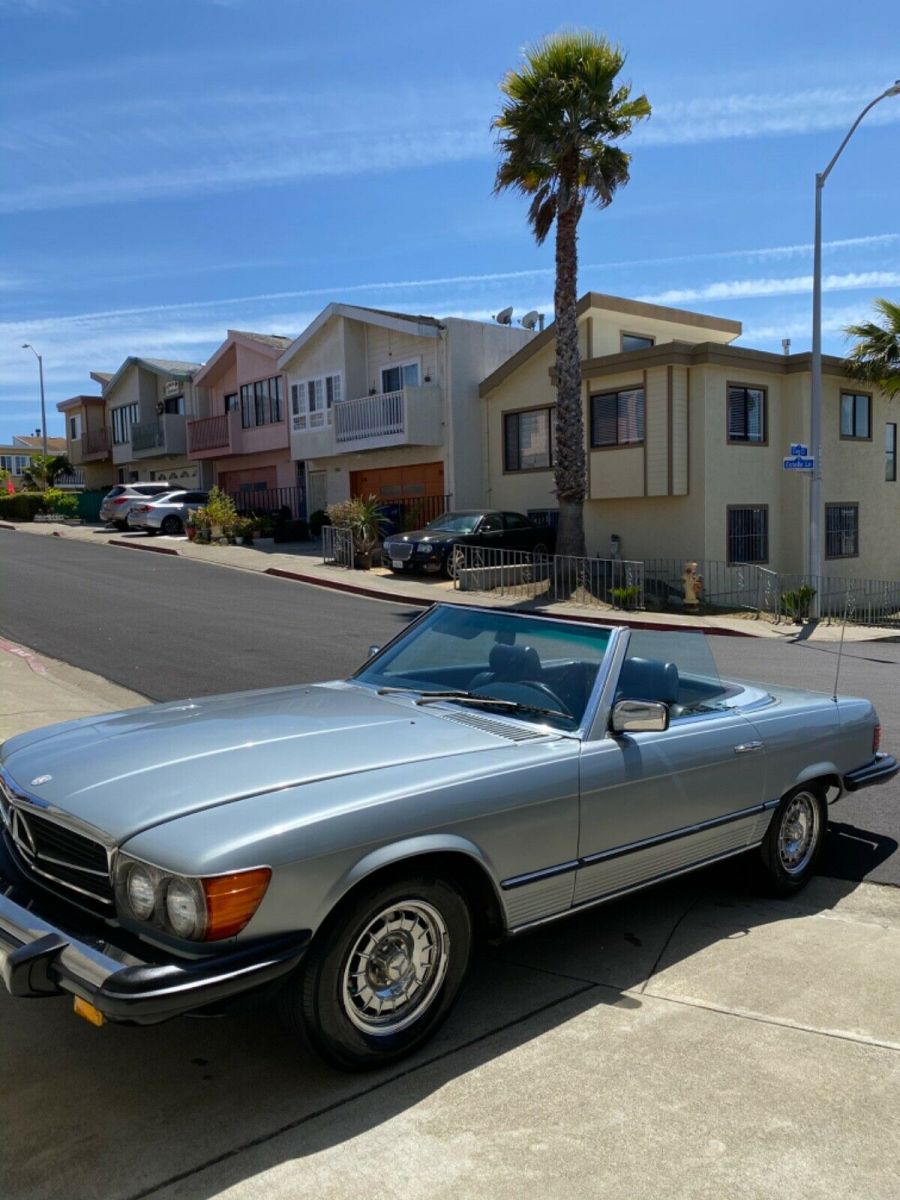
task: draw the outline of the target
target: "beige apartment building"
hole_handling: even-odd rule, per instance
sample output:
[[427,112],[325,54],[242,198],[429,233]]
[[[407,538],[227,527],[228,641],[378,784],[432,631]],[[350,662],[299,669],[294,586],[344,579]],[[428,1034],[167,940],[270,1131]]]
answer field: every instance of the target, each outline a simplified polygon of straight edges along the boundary
[[[85,490],[105,489],[113,485],[115,474],[112,462],[110,437],[106,422],[106,405],[103,396],[82,394],[72,397],[57,404],[57,410],[63,414],[66,424],[66,453],[74,468],[83,472]],[[108,381],[112,376],[97,373],[100,378]]]
[[479,382],[534,337],[525,329],[454,318],[440,319],[335,303],[328,305],[277,361],[287,380],[291,453],[306,491],[306,508],[309,513],[351,496],[376,494],[389,508],[392,503],[421,507],[423,519],[437,514],[444,501],[457,508],[483,504],[483,490]]
[[112,376],[91,374],[103,384],[104,417],[109,439],[114,483],[127,483],[142,480],[170,480],[177,487],[201,487],[207,482],[203,463],[189,460],[187,452],[187,420],[200,415],[193,377],[200,369],[200,364],[129,356]]
[[[604,557],[755,562],[786,573],[805,572],[810,491],[808,472],[783,469],[793,445],[809,443],[810,354],[773,354],[732,345],[742,331],[739,322],[588,292],[578,304],[588,478],[585,520],[589,553]],[[897,426],[900,410],[876,389],[860,386],[844,374],[841,359],[826,356],[823,365],[823,467],[825,575],[900,580],[900,486],[897,481]],[[490,506],[521,511],[555,510],[553,455],[555,342],[552,325],[481,382],[485,493]]]

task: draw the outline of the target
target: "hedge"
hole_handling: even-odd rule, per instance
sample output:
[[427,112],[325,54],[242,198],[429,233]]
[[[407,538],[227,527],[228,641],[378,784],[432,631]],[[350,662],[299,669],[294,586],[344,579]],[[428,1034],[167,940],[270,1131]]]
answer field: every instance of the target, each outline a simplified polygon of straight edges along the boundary
[[43,493],[24,493],[0,494],[0,519],[15,520],[27,522],[33,521],[35,514],[41,511],[44,501]]

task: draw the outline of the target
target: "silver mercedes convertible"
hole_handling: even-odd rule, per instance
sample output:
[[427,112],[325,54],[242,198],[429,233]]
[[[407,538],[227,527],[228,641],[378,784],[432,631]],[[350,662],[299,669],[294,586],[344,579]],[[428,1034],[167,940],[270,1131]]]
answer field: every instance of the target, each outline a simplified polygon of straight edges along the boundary
[[879,751],[879,720],[870,702],[720,679],[703,634],[650,632],[479,608],[440,605],[430,609],[347,680],[171,703],[51,726],[11,739],[0,749],[0,970],[14,997],[68,994],[77,1013],[93,1022],[155,1023],[182,1013],[214,1013],[251,993],[273,991],[291,1029],[332,1063],[349,1070],[377,1066],[409,1052],[438,1028],[460,991],[475,937],[501,938],[733,855],[751,854],[765,886],[784,895],[807,881],[822,850],[830,802],[898,773],[895,759]]

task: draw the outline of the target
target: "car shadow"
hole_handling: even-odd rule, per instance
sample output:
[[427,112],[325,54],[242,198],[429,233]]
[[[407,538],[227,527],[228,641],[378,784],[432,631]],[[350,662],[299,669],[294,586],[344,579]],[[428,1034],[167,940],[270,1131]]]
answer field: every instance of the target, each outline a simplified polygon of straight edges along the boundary
[[[76,1019],[66,1001],[24,1002],[0,997],[4,1033],[2,1059],[7,1085],[0,1099],[6,1149],[0,1169],[0,1193],[21,1200],[56,1200],[64,1179],[66,1194],[135,1200],[158,1193],[204,1200],[289,1161],[315,1192],[303,1161],[386,1123],[457,1080],[599,1006],[614,1006],[625,1015],[657,1000],[654,989],[663,972],[685,972],[732,940],[852,902],[857,881],[819,877],[803,893],[786,901],[759,899],[747,861],[736,859],[590,910],[478,952],[466,988],[445,1027],[417,1054],[392,1067],[364,1075],[338,1073],[289,1040],[268,1004],[219,1020],[182,1020],[144,1030],[110,1025],[99,1031]],[[867,872],[897,849],[895,840],[847,826],[835,826],[831,838],[853,843],[854,860]],[[615,1091],[617,1081],[598,1079],[597,1086]]]

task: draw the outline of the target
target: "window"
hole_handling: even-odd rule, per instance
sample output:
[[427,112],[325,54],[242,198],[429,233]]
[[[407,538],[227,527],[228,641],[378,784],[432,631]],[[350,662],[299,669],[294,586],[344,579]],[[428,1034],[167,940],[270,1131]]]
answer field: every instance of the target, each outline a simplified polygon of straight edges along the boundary
[[645,400],[643,387],[591,396],[591,444],[593,448],[611,446],[617,446],[643,443],[645,436]]
[[131,426],[138,421],[138,406],[135,402],[111,410],[113,443],[117,445],[127,444],[130,440],[131,432]]
[[30,465],[30,456],[20,455],[4,454],[0,456],[0,469],[5,470],[16,476],[21,475]]
[[251,428],[279,422],[283,419],[281,376],[275,376],[249,384],[243,384],[240,388],[240,401],[243,428]]
[[398,391],[405,387],[415,386],[419,385],[419,361],[395,365],[381,369],[382,388],[382,393]]
[[504,471],[543,470],[550,469],[554,464],[554,408],[544,408],[536,410],[503,414],[504,430]]
[[503,518],[506,529],[511,530],[522,530],[532,528],[530,523],[523,515],[513,512],[503,512]]
[[730,506],[727,510],[727,559],[729,563],[764,563],[768,561],[769,554],[768,543],[768,508],[765,504],[754,506]]
[[176,396],[166,396],[163,402],[163,413],[173,415],[184,415],[185,410],[183,393]]
[[342,377],[339,373],[327,376],[303,381],[291,384],[291,402],[292,426],[294,430],[321,427],[331,423],[331,410],[334,404],[340,403],[342,399]]
[[765,444],[767,439],[766,418],[766,392],[764,388],[735,385],[728,385],[727,438],[728,442]]
[[621,333],[621,350],[624,352],[644,350],[652,348],[655,343],[655,338],[650,336],[627,333]]
[[885,428],[885,481],[897,481],[897,461],[896,457],[897,447],[897,423],[886,423]]
[[842,393],[840,411],[840,437],[846,439],[868,440],[870,436],[871,396],[866,394]]
[[225,394],[223,402],[224,404],[224,411],[228,413],[237,409],[238,405],[238,393]]
[[859,553],[859,509],[856,503],[825,504],[825,558],[834,558],[857,557]]
[[81,416],[77,414],[69,417],[69,434],[70,440],[75,441],[80,440],[81,436]]

